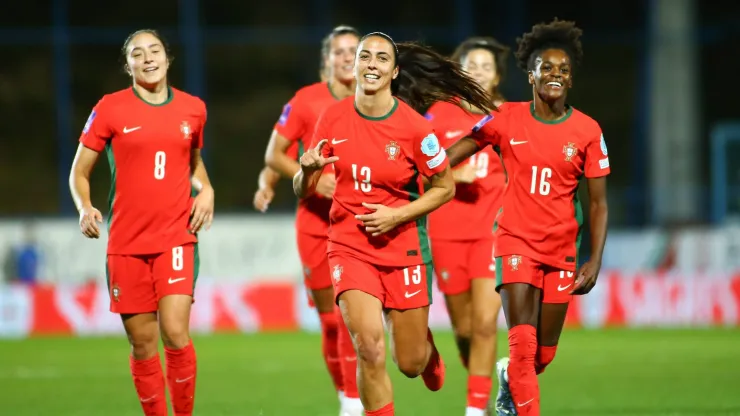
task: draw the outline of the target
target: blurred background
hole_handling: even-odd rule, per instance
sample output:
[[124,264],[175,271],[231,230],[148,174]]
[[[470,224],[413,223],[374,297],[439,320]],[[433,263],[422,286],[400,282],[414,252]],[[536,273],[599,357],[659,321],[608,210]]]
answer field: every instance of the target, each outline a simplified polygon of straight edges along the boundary
[[[66,182],[80,132],[99,97],[130,85],[122,70],[120,47],[131,30],[156,27],[170,41],[175,58],[170,74],[171,84],[206,100],[209,116],[205,139],[205,160],[217,194],[215,227],[201,236],[201,272],[193,315],[193,329],[219,348],[241,342],[218,333],[317,330],[315,313],[306,305],[293,227],[294,198],[288,180],[283,180],[268,214],[255,213],[252,202],[267,140],[282,108],[297,89],[318,80],[320,41],[336,24],[351,24],[363,32],[382,30],[398,40],[420,40],[447,54],[469,35],[492,36],[515,49],[515,39],[536,24],[556,17],[575,21],[584,31],[585,61],[576,73],[569,103],[599,121],[609,148],[612,172],[609,178],[610,228],[600,282],[589,296],[574,300],[568,322],[576,335],[583,329],[620,328],[617,338],[646,342],[641,351],[663,350],[661,340],[680,337],[674,344],[705,349],[706,327],[726,327],[717,336],[713,376],[735,384],[740,378],[722,365],[726,345],[740,346],[740,140],[740,118],[734,69],[740,65],[740,2],[685,0],[640,0],[568,2],[533,0],[478,0],[366,2],[319,0],[254,2],[231,0],[159,0],[143,3],[82,0],[29,0],[4,3],[0,19],[0,184],[0,337],[17,339],[0,344],[0,356],[0,383],[64,378],[66,369],[46,366],[43,371],[23,360],[37,360],[41,351],[78,344],[54,344],[46,335],[113,335],[110,350],[126,348],[118,317],[109,313],[104,264],[106,240],[88,241],[81,236]],[[531,90],[511,55],[502,90],[508,101],[531,100]],[[109,173],[105,161],[100,161],[93,175],[93,203],[106,214]],[[592,405],[552,404],[547,414],[594,414],[610,398],[596,395]],[[321,371],[317,338],[307,335],[289,341],[306,344],[317,382],[327,384]],[[740,401],[724,394],[713,413],[702,407],[686,414],[740,414]],[[450,328],[441,296],[436,292],[430,319],[436,329]],[[300,411],[319,404],[308,402],[279,403],[271,414],[324,414]],[[614,343],[607,329],[573,337],[605,337],[603,343],[588,344],[600,352]],[[13,414],[43,414],[42,410],[24,412],[19,397],[6,392]],[[131,393],[120,399],[130,414],[137,414]],[[664,414],[681,414],[701,400],[689,395],[685,407]],[[639,406],[620,414],[662,414]],[[281,341],[265,334],[268,343],[254,348],[267,351]],[[246,413],[212,412],[203,414],[261,414],[263,403]],[[115,365],[126,385],[124,360]],[[663,329],[643,338],[642,327]],[[582,257],[587,259],[591,248],[585,244]],[[624,357],[625,363],[648,358]],[[654,372],[667,375],[665,367]]]

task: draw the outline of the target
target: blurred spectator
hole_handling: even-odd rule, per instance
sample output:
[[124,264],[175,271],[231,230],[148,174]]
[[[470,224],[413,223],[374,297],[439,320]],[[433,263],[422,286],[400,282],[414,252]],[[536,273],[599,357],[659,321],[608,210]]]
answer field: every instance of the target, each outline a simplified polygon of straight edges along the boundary
[[11,253],[6,258],[6,275],[10,282],[18,282],[26,284],[32,284],[36,282],[40,265],[41,255],[36,237],[36,226],[29,222],[24,225],[23,236],[23,240],[12,248]]

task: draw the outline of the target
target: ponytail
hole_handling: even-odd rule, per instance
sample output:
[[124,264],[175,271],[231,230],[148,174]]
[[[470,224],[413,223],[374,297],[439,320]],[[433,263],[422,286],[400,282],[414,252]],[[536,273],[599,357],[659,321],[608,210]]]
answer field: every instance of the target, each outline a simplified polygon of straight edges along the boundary
[[496,110],[487,92],[463,70],[459,62],[448,59],[429,48],[420,44],[412,42],[404,42],[395,45],[397,53],[396,64],[399,68],[398,77],[391,82],[391,90],[393,95],[401,99],[418,112],[423,114],[434,102],[443,101],[457,104],[459,99],[464,100],[472,106],[486,112],[490,112]]

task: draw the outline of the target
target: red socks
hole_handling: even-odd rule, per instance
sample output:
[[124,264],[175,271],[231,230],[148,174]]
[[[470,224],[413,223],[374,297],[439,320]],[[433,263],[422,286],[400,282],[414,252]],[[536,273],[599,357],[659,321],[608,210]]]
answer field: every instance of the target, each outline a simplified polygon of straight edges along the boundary
[[545,371],[545,369],[553,360],[556,354],[557,346],[539,346],[537,350],[535,365],[536,374],[540,374]]
[[530,325],[517,325],[509,330],[510,360],[508,370],[509,385],[517,412],[519,416],[540,416],[539,401],[539,389],[537,377],[535,370],[535,358],[537,351],[537,340],[536,329]]
[[394,414],[394,410],[393,401],[380,409],[372,411],[366,410],[365,412],[366,416],[393,416]]
[[341,315],[341,310],[337,306],[335,309],[338,330],[337,339],[338,353],[343,381],[344,394],[346,398],[355,399],[359,399],[359,394],[356,375],[357,371],[357,358],[351,337]]
[[338,349],[338,324],[337,315],[333,312],[330,313],[320,313],[319,316],[321,325],[322,339],[322,351],[325,362],[335,387],[337,391],[344,391],[342,375],[342,371]]
[[470,407],[478,409],[486,409],[490,396],[492,385],[491,377],[470,375],[468,377],[468,384],[467,407]]
[[193,411],[196,380],[196,356],[192,341],[186,347],[179,349],[170,349],[165,347],[165,351],[167,372],[167,379],[175,416],[191,416]]
[[168,412],[165,394],[165,384],[159,355],[155,355],[154,357],[143,360],[136,360],[130,356],[130,368],[136,391],[138,395],[145,416],[167,416]]

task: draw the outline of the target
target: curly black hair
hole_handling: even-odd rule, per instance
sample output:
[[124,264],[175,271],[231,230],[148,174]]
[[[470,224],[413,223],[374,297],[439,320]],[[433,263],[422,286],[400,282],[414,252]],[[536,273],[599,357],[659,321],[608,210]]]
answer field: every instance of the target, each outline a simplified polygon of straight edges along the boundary
[[534,64],[535,60],[544,50],[551,49],[560,49],[565,51],[570,58],[573,65],[577,67],[581,64],[583,57],[583,50],[580,38],[583,33],[581,29],[577,27],[573,21],[565,21],[555,18],[551,23],[541,23],[533,26],[531,31],[517,39],[518,49],[515,55],[517,61],[517,65],[523,70],[527,72],[534,70]]

